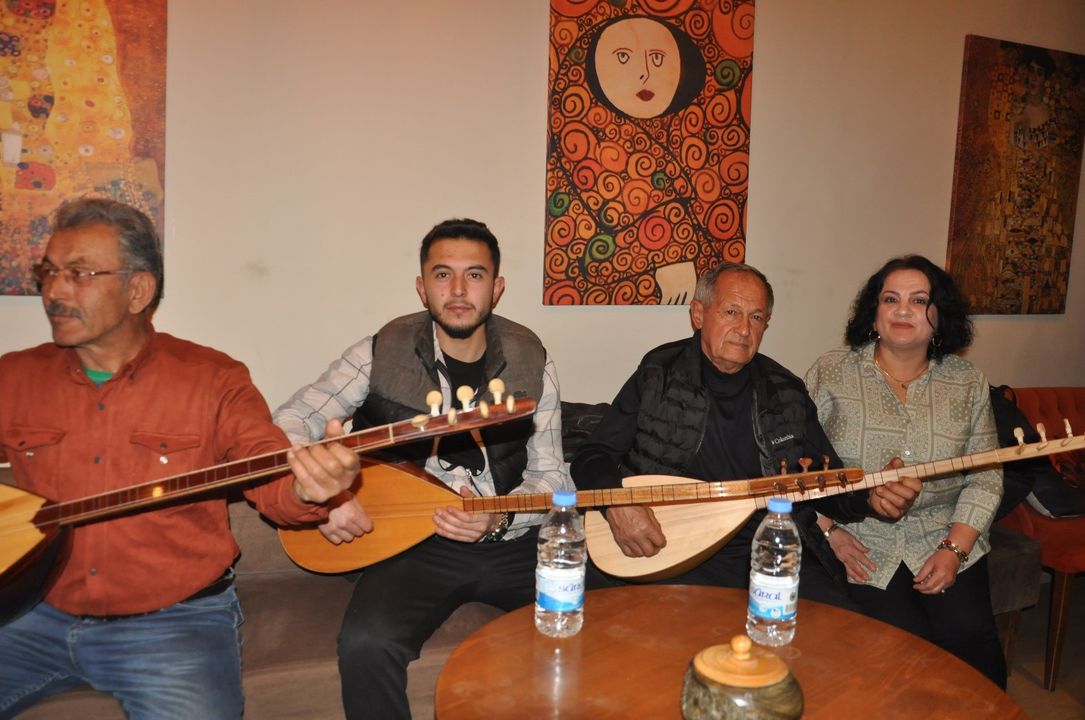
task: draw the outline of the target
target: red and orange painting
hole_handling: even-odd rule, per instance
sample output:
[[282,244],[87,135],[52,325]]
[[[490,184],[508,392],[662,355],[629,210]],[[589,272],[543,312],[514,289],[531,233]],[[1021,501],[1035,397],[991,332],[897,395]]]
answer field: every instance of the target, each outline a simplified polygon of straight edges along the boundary
[[545,304],[685,304],[691,300],[697,277],[723,260],[739,262],[744,259],[749,154],[754,8],[753,0],[551,0],[544,294]]
[[64,201],[84,195],[108,196],[135,206],[154,218],[161,232],[164,206],[165,80],[167,0],[1,0],[0,5],[0,229],[0,294],[25,295],[38,293],[29,268],[42,257],[52,212]]

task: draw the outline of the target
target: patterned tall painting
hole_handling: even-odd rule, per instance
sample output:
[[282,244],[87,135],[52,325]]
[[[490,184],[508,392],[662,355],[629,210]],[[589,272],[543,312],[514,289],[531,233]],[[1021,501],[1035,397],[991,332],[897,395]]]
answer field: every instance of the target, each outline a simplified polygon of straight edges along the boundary
[[749,156],[754,2],[744,0],[551,0],[544,292],[545,304],[684,304],[691,299],[697,276],[723,260],[740,261],[745,257],[745,228]]
[[164,161],[166,29],[166,0],[7,0],[0,4],[0,140],[3,144],[0,165],[0,294],[24,295],[38,292],[29,269],[43,254],[52,212],[65,200],[86,195],[108,196],[132,204],[152,216],[162,230]]
[[1085,56],[977,36],[966,37],[952,206],[946,266],[963,290],[974,312],[982,314],[1056,314],[1065,310],[1085,126]]

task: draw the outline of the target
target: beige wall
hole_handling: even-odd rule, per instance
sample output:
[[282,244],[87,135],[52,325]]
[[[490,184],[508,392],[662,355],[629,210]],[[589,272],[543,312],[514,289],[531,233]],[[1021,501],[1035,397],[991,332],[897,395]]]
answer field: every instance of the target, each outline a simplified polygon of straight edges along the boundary
[[[223,349],[248,363],[272,407],[319,373],[341,350],[391,317],[420,307],[413,288],[418,240],[431,225],[447,216],[468,215],[487,221],[502,241],[508,289],[499,311],[536,329],[556,359],[567,399],[609,400],[645,350],[688,332],[686,308],[549,308],[541,306],[548,4],[541,0],[379,1],[176,0],[170,3],[167,147],[167,298],[156,321],[160,329]],[[862,280],[892,254],[921,251],[940,263],[945,255],[964,36],[969,32],[1085,54],[1085,4],[1079,0],[821,0],[759,0],[757,11],[748,260],[765,271],[777,289],[777,310],[762,349],[801,374],[820,352],[839,344],[849,303]],[[978,338],[969,356],[996,382],[1023,385],[1082,384],[1085,342],[1085,201],[1078,200],[1076,249],[1066,315],[977,318]],[[49,339],[37,298],[0,298],[0,352]]]

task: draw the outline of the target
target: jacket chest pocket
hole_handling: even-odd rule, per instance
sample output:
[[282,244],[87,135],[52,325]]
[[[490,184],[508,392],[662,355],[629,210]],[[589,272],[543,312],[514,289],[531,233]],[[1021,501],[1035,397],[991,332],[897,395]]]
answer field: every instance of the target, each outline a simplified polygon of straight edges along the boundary
[[0,441],[3,445],[5,455],[19,476],[35,478],[35,482],[39,478],[48,483],[57,476],[61,466],[61,441],[65,435],[65,431],[56,429],[26,426],[10,426],[4,433]]
[[[801,439],[793,433],[787,432],[768,436],[769,470],[774,474],[788,474],[801,471],[799,460],[803,456],[804,446]],[[819,456],[810,458],[810,467],[816,469],[821,468],[823,459]]]
[[146,455],[151,458],[157,455],[157,463],[168,469],[165,474],[171,475],[192,469],[192,462],[193,452],[202,446],[201,438],[197,435],[187,434],[171,434],[149,431],[135,431],[131,436],[131,442],[137,454]]
[[[194,458],[202,444],[200,436],[195,435],[173,434],[149,431],[134,431],[130,439],[135,453],[143,458],[148,465],[155,465],[160,469],[150,471],[152,475],[161,478],[167,478],[199,470]],[[198,503],[182,502],[175,504],[171,503],[160,511],[164,515],[189,514],[202,512]],[[169,490],[178,490],[176,486]]]

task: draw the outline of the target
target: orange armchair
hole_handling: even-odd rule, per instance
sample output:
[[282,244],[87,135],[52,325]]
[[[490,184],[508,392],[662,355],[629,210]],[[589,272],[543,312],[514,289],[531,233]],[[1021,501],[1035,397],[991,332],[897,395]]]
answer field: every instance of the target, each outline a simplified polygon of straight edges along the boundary
[[[1085,516],[1068,518],[1049,518],[1037,511],[1026,502],[1023,502],[999,522],[1004,525],[1036,539],[1041,544],[1042,564],[1053,572],[1047,645],[1044,674],[1044,688],[1050,690],[1055,688],[1066,624],[1068,620],[1072,578],[1077,573],[1085,571]],[[1034,425],[1042,422],[1051,438],[1063,436],[1064,419],[1068,420],[1076,436],[1085,432],[1085,387],[1041,387],[1037,388],[1014,388],[1018,406]]]

